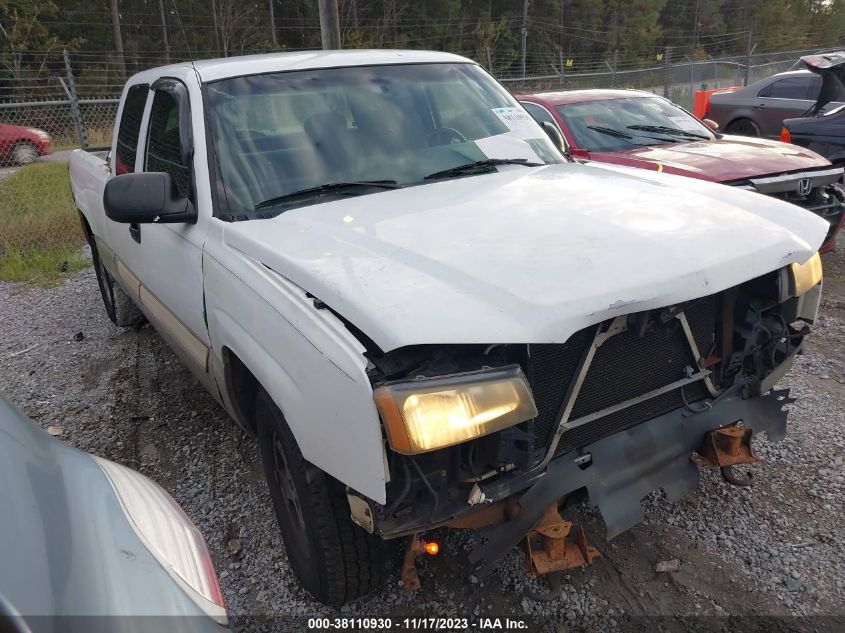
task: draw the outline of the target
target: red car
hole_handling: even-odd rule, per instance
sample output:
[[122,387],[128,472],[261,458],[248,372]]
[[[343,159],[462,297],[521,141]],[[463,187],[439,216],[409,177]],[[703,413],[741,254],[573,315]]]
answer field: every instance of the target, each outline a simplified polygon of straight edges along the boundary
[[573,157],[676,174],[736,186],[781,198],[814,212],[830,222],[830,231],[820,251],[825,252],[834,249],[837,234],[845,222],[845,190],[841,183],[843,171],[815,152],[793,145],[765,139],[724,135],[715,131],[716,124],[708,121],[706,125],[686,111],[668,100],[650,93],[630,90],[578,90],[521,95],[517,98],[539,123],[550,122],[561,132]]
[[34,162],[38,157],[52,153],[53,149],[52,140],[49,134],[42,130],[35,128],[5,124],[0,124],[0,166],[6,166],[11,164],[24,165]]

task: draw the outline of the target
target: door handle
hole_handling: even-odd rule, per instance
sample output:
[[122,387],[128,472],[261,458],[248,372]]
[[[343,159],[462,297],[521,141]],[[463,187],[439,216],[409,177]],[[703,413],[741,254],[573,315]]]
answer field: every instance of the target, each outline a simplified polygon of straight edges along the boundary
[[128,228],[130,235],[133,239],[135,241],[139,244],[141,243],[141,228],[139,224],[135,223],[130,223]]
[[755,107],[759,109],[765,109],[766,105],[764,103],[760,103],[755,106]]

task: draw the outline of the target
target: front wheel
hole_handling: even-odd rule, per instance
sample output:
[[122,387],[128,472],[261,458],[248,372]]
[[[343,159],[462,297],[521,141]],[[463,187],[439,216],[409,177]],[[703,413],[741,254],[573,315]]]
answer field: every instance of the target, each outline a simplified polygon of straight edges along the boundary
[[381,585],[386,575],[388,558],[386,543],[365,531],[351,520],[349,507],[343,485],[304,459],[281,411],[263,389],[258,389],[255,410],[260,453],[274,508],[292,570],[302,586],[321,603],[338,606],[363,596]]

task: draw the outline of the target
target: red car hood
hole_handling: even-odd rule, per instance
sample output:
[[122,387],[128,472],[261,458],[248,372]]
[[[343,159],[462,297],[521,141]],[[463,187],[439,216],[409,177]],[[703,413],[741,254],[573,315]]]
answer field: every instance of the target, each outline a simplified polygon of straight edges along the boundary
[[830,162],[814,152],[798,146],[764,139],[725,135],[720,139],[709,141],[682,142],[612,153],[608,152],[590,152],[590,158],[597,161],[655,170],[659,170],[661,165],[663,171],[710,181],[723,182],[764,175],[828,166]]

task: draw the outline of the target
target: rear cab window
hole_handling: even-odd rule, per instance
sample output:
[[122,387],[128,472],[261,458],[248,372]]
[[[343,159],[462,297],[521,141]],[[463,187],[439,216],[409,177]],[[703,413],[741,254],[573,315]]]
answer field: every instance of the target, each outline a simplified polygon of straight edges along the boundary
[[130,87],[125,98],[117,135],[115,151],[115,171],[116,175],[131,173],[135,172],[137,148],[143,115],[149,91],[149,84],[138,84]]

